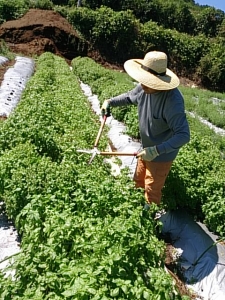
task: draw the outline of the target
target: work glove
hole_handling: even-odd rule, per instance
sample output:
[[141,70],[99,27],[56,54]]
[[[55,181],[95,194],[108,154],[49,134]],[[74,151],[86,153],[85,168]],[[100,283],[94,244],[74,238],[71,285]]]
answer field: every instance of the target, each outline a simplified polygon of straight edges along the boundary
[[106,116],[107,117],[111,116],[110,104],[110,100],[105,100],[103,103],[102,107],[101,108],[101,113],[102,117]]
[[154,147],[149,147],[145,148],[137,154],[137,158],[139,158],[145,161],[151,161],[155,159],[159,154],[157,150],[156,146],[152,146]]

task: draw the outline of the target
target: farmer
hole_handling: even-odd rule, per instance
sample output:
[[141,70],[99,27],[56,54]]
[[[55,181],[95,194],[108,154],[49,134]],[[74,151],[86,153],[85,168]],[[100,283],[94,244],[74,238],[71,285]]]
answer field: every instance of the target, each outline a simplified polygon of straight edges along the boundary
[[134,176],[135,186],[138,188],[143,188],[145,192],[146,207],[153,202],[159,205],[161,200],[162,193],[162,189],[173,162],[177,155],[180,148],[190,140],[190,135],[189,126],[186,117],[183,97],[181,93],[177,88],[180,82],[178,78],[172,71],[167,68],[167,56],[164,52],[152,51],[147,53],[143,59],[131,59],[125,62],[124,67],[126,72],[138,83],[135,88],[128,92],[112,98],[105,100],[101,108],[102,115],[110,115],[110,107],[129,105],[136,105],[138,110],[139,127],[142,146],[144,148],[136,154],[138,159]]

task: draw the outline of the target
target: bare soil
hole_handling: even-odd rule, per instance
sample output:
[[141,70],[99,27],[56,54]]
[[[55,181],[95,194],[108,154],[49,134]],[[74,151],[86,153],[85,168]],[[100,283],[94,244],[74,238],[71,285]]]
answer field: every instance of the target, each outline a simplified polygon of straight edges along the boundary
[[[91,48],[87,43],[82,40],[66,19],[56,12],[47,10],[30,9],[21,19],[6,22],[0,26],[0,40],[4,40],[9,49],[15,54],[30,57],[36,57],[45,52],[51,52],[64,58],[68,63],[77,56],[87,56],[102,64],[107,68],[124,70],[122,66],[113,65],[106,62],[101,56],[98,51]],[[190,296],[190,299],[195,299],[195,296],[190,293],[181,279],[177,276],[175,264],[172,260],[172,254],[173,249],[172,245],[167,244],[165,265],[168,271],[174,279],[177,287],[181,295],[186,295]],[[11,60],[0,67],[0,85],[3,79],[4,74],[8,68],[14,65],[15,61]],[[185,85],[191,86],[195,83],[182,77],[181,83]]]
[[81,40],[76,32],[66,19],[56,12],[48,10],[31,9],[21,18],[3,23],[0,27],[0,39],[4,40],[11,51],[15,53],[20,53],[27,56],[36,56],[48,51],[64,57],[65,59],[69,60],[79,55],[83,55],[87,54],[88,47],[86,43]]

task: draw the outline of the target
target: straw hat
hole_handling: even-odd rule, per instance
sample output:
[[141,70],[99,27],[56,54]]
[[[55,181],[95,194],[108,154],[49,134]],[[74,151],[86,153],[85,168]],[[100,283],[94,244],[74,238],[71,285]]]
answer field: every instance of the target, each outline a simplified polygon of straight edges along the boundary
[[153,89],[158,90],[170,90],[176,88],[180,83],[179,79],[172,71],[167,68],[167,56],[164,52],[152,51],[147,53],[143,59],[130,59],[124,63],[124,67],[126,71],[132,78],[146,86]]

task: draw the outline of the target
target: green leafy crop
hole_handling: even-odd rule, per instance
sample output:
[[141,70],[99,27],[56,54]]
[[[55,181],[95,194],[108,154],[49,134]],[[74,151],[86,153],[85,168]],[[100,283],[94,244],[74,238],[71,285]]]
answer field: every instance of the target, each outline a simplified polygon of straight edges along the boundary
[[[29,80],[20,102],[9,118],[2,124],[0,134],[0,195],[5,204],[7,213],[13,220],[21,236],[21,251],[14,259],[11,266],[15,271],[15,276],[6,278],[0,273],[0,289],[1,299],[41,299],[78,299],[172,299],[181,299],[174,289],[173,281],[164,269],[165,244],[157,238],[158,226],[153,217],[155,211],[153,207],[149,212],[143,211],[144,197],[142,192],[134,188],[126,169],[116,178],[111,173],[110,165],[106,164],[101,156],[96,157],[90,167],[87,163],[88,159],[87,154],[78,153],[76,149],[92,148],[100,125],[80,87],[78,78],[70,69],[64,60],[49,53],[45,53],[36,61],[36,72]],[[98,146],[103,150],[107,143],[105,130]]]

